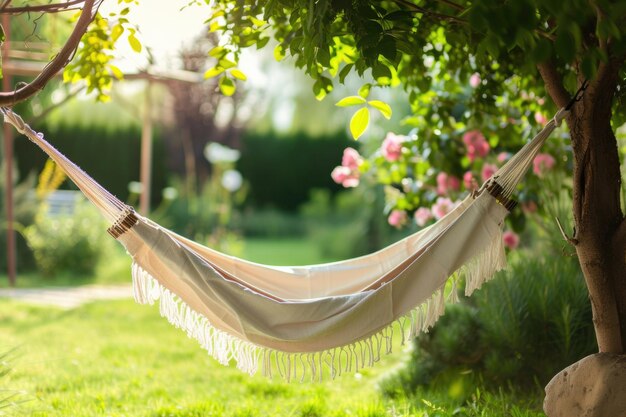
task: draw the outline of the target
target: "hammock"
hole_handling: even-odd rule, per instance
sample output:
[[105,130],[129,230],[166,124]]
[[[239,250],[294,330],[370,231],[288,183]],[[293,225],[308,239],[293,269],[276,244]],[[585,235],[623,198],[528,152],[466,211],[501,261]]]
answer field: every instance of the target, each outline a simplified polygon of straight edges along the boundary
[[[220,363],[227,364],[234,360],[238,368],[250,374],[260,371],[269,376],[276,373],[287,379],[322,379],[327,368],[332,377],[343,372],[356,371],[379,360],[382,351],[391,352],[394,324],[399,323],[403,341],[429,329],[443,313],[446,300],[456,302],[456,285],[461,273],[465,278],[465,292],[468,296],[507,264],[501,236],[504,218],[515,205],[511,195],[545,140],[567,114],[568,109],[561,109],[539,134],[528,143],[475,192],[437,223],[370,255],[334,263],[296,267],[269,266],[250,262],[220,253],[176,234],[141,216],[106,190],[58,151],[9,109],[1,108],[5,120],[36,144],[58,164],[111,224],[108,232],[123,245],[133,259],[132,271],[134,298],[139,304],[159,303],[161,315],[195,339]],[[445,288],[449,281],[452,288],[446,296]]]

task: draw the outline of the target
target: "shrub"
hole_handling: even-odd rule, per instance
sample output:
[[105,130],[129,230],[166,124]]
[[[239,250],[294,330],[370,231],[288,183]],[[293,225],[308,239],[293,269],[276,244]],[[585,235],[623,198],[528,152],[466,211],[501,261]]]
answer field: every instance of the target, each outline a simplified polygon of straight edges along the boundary
[[51,275],[61,272],[71,272],[77,274],[92,274],[100,259],[109,251],[111,243],[106,233],[107,224],[94,207],[85,201],[79,200],[76,204],[74,213],[51,216],[47,214],[46,206],[42,204],[33,224],[25,229],[25,236],[28,244],[33,251],[36,263],[40,271],[46,275]]
[[300,205],[306,202],[312,189],[323,188],[336,192],[340,187],[331,180],[330,173],[337,161],[341,159],[342,149],[352,144],[343,132],[332,136],[312,137],[302,132],[281,136],[271,132],[266,134],[258,133],[248,133],[243,137],[242,154],[237,166],[250,185],[250,191],[247,202],[258,207],[272,206],[281,210],[296,211]]
[[312,191],[309,201],[301,207],[300,212],[307,225],[308,235],[321,249],[321,253],[325,258],[344,259],[367,254],[379,249],[389,242],[397,239],[393,231],[378,214],[382,209],[383,199],[379,188],[363,189],[341,192],[333,196],[329,190],[317,189]]
[[300,215],[271,208],[256,208],[248,207],[237,220],[235,227],[241,230],[246,237],[296,237],[301,236],[306,232],[306,227]]
[[591,318],[591,308],[582,274],[574,258],[566,257],[555,259],[554,254],[547,252],[542,256],[526,252],[513,259],[509,268],[469,298],[454,306],[448,306],[446,313],[429,332],[416,338],[410,363],[383,383],[383,391],[392,396],[399,391],[413,392],[417,387],[435,383],[440,380],[470,375],[474,384],[496,385],[509,384],[526,387],[536,384],[545,385],[555,373],[579,359],[597,350]]

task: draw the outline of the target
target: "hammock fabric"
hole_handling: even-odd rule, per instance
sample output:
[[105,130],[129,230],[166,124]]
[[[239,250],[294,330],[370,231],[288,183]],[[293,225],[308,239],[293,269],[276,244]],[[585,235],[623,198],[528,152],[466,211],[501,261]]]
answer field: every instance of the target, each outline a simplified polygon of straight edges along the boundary
[[373,254],[341,262],[297,267],[268,266],[250,262],[220,253],[178,235],[141,216],[108,192],[28,126],[10,109],[2,108],[5,120],[36,144],[60,166],[112,225],[107,231],[124,245],[133,260],[132,272],[135,301],[142,304],[159,302],[161,315],[195,339],[220,363],[227,364],[234,359],[239,369],[252,374],[260,370],[269,377],[275,372],[287,379],[322,379],[327,368],[331,376],[373,365],[380,357],[381,351],[391,352],[394,323],[399,323],[403,341],[429,328],[444,312],[446,283],[450,281],[453,287],[447,296],[449,302],[456,302],[456,283],[461,272],[465,277],[465,293],[469,295],[506,264],[502,238],[503,219],[515,205],[511,195],[545,140],[564,118],[568,110],[561,109],[541,132],[520,150],[481,187],[437,223]]

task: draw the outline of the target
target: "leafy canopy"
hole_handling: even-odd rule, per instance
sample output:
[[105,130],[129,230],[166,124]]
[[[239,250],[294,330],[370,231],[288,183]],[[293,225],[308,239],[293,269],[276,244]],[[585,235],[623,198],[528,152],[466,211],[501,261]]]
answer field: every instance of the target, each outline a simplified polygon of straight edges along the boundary
[[[217,71],[228,69],[220,63],[225,59],[235,68],[243,48],[264,48],[272,37],[277,44],[273,52],[277,60],[289,59],[314,80],[313,93],[321,100],[350,74],[355,73],[367,82],[358,93],[340,100],[337,106],[357,108],[350,122],[350,130],[355,139],[362,135],[370,119],[370,109],[374,108],[386,117],[391,117],[391,109],[386,103],[370,99],[370,89],[400,87],[408,94],[412,114],[402,122],[415,129],[410,141],[404,142],[402,155],[389,165],[380,154],[360,167],[361,172],[376,167],[376,181],[389,185],[388,210],[414,212],[421,206],[432,205],[440,195],[436,190],[437,172],[444,172],[459,180],[466,175],[477,178],[497,161],[474,157],[459,139],[468,132],[479,129],[487,147],[496,153],[519,148],[556,109],[545,101],[546,92],[537,67],[546,64],[563,80],[564,87],[573,93],[579,78],[593,78],[600,65],[610,59],[609,53],[620,55],[626,53],[626,40],[619,29],[626,23],[626,3],[606,0],[517,0],[513,1],[397,0],[374,2],[362,0],[272,0],[265,2],[233,0],[217,0],[207,21],[211,31],[221,34]],[[618,126],[624,123],[625,107],[619,105],[626,90],[623,68],[612,122]],[[568,145],[565,141],[551,141],[547,148],[557,159],[557,168],[570,169],[563,157]],[[527,202],[534,201],[533,186],[519,197]],[[513,216],[513,228],[520,229],[523,224],[523,215]]]
[[[619,28],[625,23],[626,3],[606,0],[518,0],[505,2],[488,0],[469,1],[435,0],[420,1],[400,0],[373,2],[362,0],[272,0],[265,2],[230,0],[217,0],[207,21],[211,30],[223,34],[224,44],[220,49],[220,58],[236,64],[242,49],[252,47],[263,48],[271,36],[279,42],[274,51],[277,60],[292,56],[295,66],[302,69],[315,80],[313,88],[316,97],[321,99],[351,72],[372,76],[376,87],[400,85],[409,93],[411,103],[418,114],[423,103],[428,104],[442,117],[453,115],[454,105],[447,101],[458,92],[458,85],[467,82],[470,75],[476,72],[482,75],[484,82],[472,101],[474,113],[486,111],[496,106],[498,98],[507,94],[506,80],[516,77],[516,88],[543,93],[536,65],[547,61],[553,63],[563,75],[565,86],[571,91],[575,90],[576,74],[592,79],[600,63],[609,59],[605,43],[610,39],[612,53],[623,54],[626,50],[626,42]],[[433,88],[448,92],[450,97],[432,97],[427,94]],[[626,90],[622,87],[619,92],[620,100]]]

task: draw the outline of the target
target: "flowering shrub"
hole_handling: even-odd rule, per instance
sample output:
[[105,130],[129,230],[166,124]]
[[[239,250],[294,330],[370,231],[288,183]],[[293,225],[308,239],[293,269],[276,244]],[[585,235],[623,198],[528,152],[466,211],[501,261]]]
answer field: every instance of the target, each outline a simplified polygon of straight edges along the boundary
[[[439,129],[433,129],[424,124],[420,125],[420,138],[414,133],[405,136],[390,132],[386,135],[377,149],[367,158],[351,147],[345,149],[341,164],[332,171],[333,180],[347,188],[356,187],[367,177],[370,183],[381,184],[385,187],[387,223],[399,229],[414,223],[418,227],[424,227],[442,218],[456,207],[460,201],[486,181],[505,163],[512,157],[513,153],[503,148],[500,142],[501,127],[477,129],[459,123],[445,133]],[[510,217],[509,226],[503,236],[505,246],[511,250],[518,247],[520,239],[518,233],[523,229],[523,215],[537,211],[536,197],[532,190],[532,186],[539,187],[544,176],[557,167],[556,159],[548,153],[539,153],[533,161],[534,179],[526,181],[525,189],[517,197],[521,202],[522,210],[516,210]],[[530,137],[532,132],[517,125],[515,118],[509,116],[507,130],[512,125],[512,136],[519,135],[511,148],[516,150],[524,144],[521,139]],[[539,127],[546,124],[548,119],[539,110],[529,112],[525,119]],[[479,74],[473,74],[469,81],[472,88],[480,88],[482,82]]]

